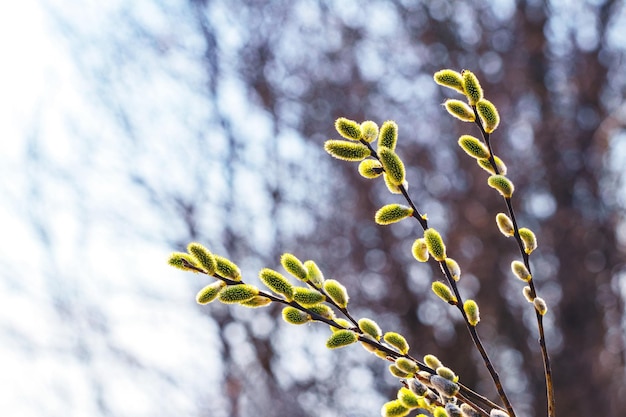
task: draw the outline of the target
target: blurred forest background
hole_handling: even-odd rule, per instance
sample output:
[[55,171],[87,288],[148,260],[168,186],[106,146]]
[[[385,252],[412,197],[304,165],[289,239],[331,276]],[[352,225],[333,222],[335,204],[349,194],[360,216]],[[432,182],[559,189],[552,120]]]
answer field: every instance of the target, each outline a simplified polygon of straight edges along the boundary
[[360,178],[354,165],[333,160],[322,149],[323,141],[336,135],[332,124],[339,115],[357,120],[398,121],[400,154],[407,165],[411,196],[445,237],[449,254],[462,265],[461,293],[480,302],[482,321],[478,328],[520,416],[545,416],[545,390],[533,310],[521,295],[522,284],[511,276],[509,265],[518,256],[515,244],[500,235],[493,219],[504,207],[501,198],[486,186],[486,175],[455,144],[460,133],[477,133],[473,126],[452,120],[440,105],[449,93],[432,82],[432,73],[443,68],[474,70],[501,115],[502,124],[492,137],[495,151],[506,163],[517,190],[513,200],[521,223],[537,232],[540,249],[531,257],[539,292],[548,302],[547,341],[552,356],[558,416],[622,416],[626,408],[625,337],[626,169],[626,4],[612,0],[551,1],[527,0],[360,0],[154,0],[82,2],[32,0],[0,7],[3,31],[2,110],[0,284],[0,407],[10,416],[374,416],[399,387],[384,363],[357,346],[333,352],[325,350],[326,325],[288,326],[279,319],[280,310],[195,306],[194,295],[208,281],[167,267],[167,254],[195,240],[239,263],[251,283],[262,266],[277,268],[283,251],[317,261],[327,276],[340,280],[349,290],[353,315],[375,318],[383,328],[407,334],[414,356],[433,353],[459,374],[463,383],[495,399],[495,391],[456,312],[434,297],[428,288],[441,272],[412,260],[409,247],[420,231],[412,221],[386,227],[375,226],[372,216],[382,204],[402,201],[388,193],[381,182]]

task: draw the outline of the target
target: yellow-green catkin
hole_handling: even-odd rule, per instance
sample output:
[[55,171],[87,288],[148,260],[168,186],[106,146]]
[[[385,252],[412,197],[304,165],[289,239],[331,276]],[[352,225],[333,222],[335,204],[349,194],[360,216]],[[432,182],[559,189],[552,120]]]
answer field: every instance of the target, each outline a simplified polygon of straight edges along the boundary
[[394,377],[402,379],[409,377],[409,374],[405,372],[399,368],[394,364],[393,364],[388,367],[389,372],[390,372]]
[[443,366],[442,362],[434,355],[430,354],[428,354],[424,356],[424,363],[429,367],[435,370]]
[[394,332],[388,332],[384,334],[383,339],[386,343],[395,348],[402,354],[407,354],[409,350],[409,346],[408,343],[404,337],[398,333]]
[[537,240],[535,235],[530,229],[526,228],[519,228],[519,234],[523,244],[526,254],[532,253],[537,247]]
[[375,217],[375,222],[380,225],[387,225],[395,223],[413,215],[413,209],[407,206],[402,205],[398,204],[389,204],[384,206],[376,212]]
[[284,253],[281,257],[280,262],[284,269],[290,274],[298,279],[302,281],[307,281],[307,271],[302,262],[294,255],[290,253]]
[[449,417],[444,407],[438,406],[437,406],[432,410],[433,417]]
[[511,268],[512,272],[516,275],[516,277],[525,282],[526,282],[530,281],[532,277],[530,273],[524,263],[520,261],[514,260],[511,264]]
[[361,331],[366,335],[371,337],[377,341],[379,341],[382,336],[382,331],[378,324],[373,320],[366,318],[362,318],[358,320],[358,326]]
[[281,274],[271,269],[267,268],[263,268],[259,273],[259,278],[269,289],[278,294],[283,295],[286,300],[291,301],[293,297],[294,286]]
[[326,297],[318,291],[313,289],[302,287],[296,287],[293,292],[293,300],[299,304],[307,307],[312,306],[325,301]]
[[488,185],[493,188],[497,190],[502,196],[506,198],[510,198],[513,194],[514,190],[514,186],[512,182],[508,178],[503,175],[491,175],[488,179]]
[[436,368],[436,371],[437,375],[454,382],[458,381],[458,377],[450,368],[443,366]]
[[379,136],[379,142],[378,147],[384,147],[393,150],[395,150],[397,142],[398,132],[398,128],[397,123],[391,120],[386,120],[383,124],[380,129]]
[[429,254],[428,249],[425,238],[419,238],[414,241],[412,248],[412,253],[415,259],[421,262],[427,262],[429,258]]
[[529,303],[533,303],[535,297],[533,294],[533,292],[530,286],[525,286],[522,291],[523,294],[525,298]]
[[323,287],[326,293],[334,302],[338,306],[342,308],[346,308],[349,300],[349,297],[346,288],[342,284],[337,281],[333,279],[329,279],[324,282]]
[[[387,174],[388,173],[384,173],[383,176],[385,184],[389,191],[393,194],[401,194],[402,192],[399,185],[394,184]],[[401,184],[405,189],[406,190],[408,190],[408,184],[406,180]]]
[[534,306],[537,311],[542,316],[546,314],[548,310],[547,304],[546,304],[545,300],[540,297],[536,297],[533,301]]
[[489,158],[490,154],[487,146],[474,136],[468,135],[462,135],[458,141],[459,146],[470,156],[477,159],[482,159]]
[[388,177],[389,181],[393,184],[397,186],[401,185],[405,179],[405,168],[403,163],[397,154],[392,149],[385,147],[378,147],[378,155]]
[[480,320],[479,308],[476,302],[471,299],[469,299],[464,302],[463,307],[465,313],[467,317],[468,323],[472,326],[476,326]]
[[412,409],[417,408],[421,405],[420,404],[419,397],[413,392],[409,388],[403,387],[398,391],[397,398],[405,407]]
[[414,374],[418,372],[419,368],[416,362],[408,358],[404,357],[398,357],[395,362],[395,365],[401,370],[407,373],[408,374]]
[[445,263],[454,281],[459,281],[461,274],[461,270],[459,265],[454,259],[450,258],[446,258]]
[[201,268],[200,266],[195,258],[187,253],[178,252],[174,252],[169,256],[168,260],[168,264],[176,268],[186,271],[199,272],[191,267]]
[[259,296],[254,297],[249,300],[242,302],[239,303],[240,305],[251,308],[257,308],[267,306],[272,302],[272,300],[264,296]]
[[370,156],[371,152],[366,146],[360,143],[346,142],[348,141],[331,139],[325,142],[324,147],[327,153],[337,159],[356,162],[361,161],[367,157]]
[[457,299],[449,287],[445,284],[439,281],[433,282],[431,287],[433,292],[440,298],[444,301],[454,306],[457,302]]
[[211,302],[216,299],[221,289],[225,287],[226,283],[223,281],[218,281],[206,286],[198,292],[196,296],[196,300],[198,304],[207,304]]
[[227,304],[231,304],[240,303],[251,299],[258,295],[259,291],[258,288],[248,284],[237,284],[222,288],[218,295],[218,299],[223,303]]
[[450,69],[446,69],[438,71],[434,74],[434,80],[437,84],[453,89],[462,94],[465,94],[463,83],[463,77],[460,73]]
[[360,127],[361,129],[362,136],[361,138],[367,142],[370,143],[376,140],[378,136],[379,132],[378,126],[375,122],[367,120],[361,123]]
[[358,170],[361,176],[365,178],[372,179],[377,177],[383,174],[384,170],[381,163],[377,160],[373,159],[366,159],[361,161],[358,167]]
[[214,257],[209,250],[199,243],[195,242],[191,242],[187,247],[188,251],[197,261],[206,272],[207,274],[212,275],[215,273],[216,266],[216,262]]
[[335,127],[338,133],[343,137],[347,139],[355,141],[359,141],[362,137],[362,133],[361,126],[355,121],[343,117],[339,117],[335,122]]
[[[345,329],[348,329],[352,327],[352,323],[345,319],[341,318],[336,318],[334,319],[333,319],[335,323]],[[330,325],[331,331],[335,332],[339,330],[342,330]]]
[[498,213],[496,216],[496,223],[500,231],[504,236],[509,237],[514,235],[514,226],[512,221],[509,216],[504,213]]
[[440,234],[433,228],[429,228],[424,231],[424,238],[429,252],[432,257],[436,260],[440,262],[446,260],[446,248],[442,238]]
[[321,303],[320,303],[308,307],[308,311],[319,315],[327,319],[331,320],[335,319],[335,315],[333,309],[328,306],[328,305]]
[[500,122],[499,114],[494,104],[489,101],[485,99],[480,99],[476,104],[476,110],[482,123],[484,129],[486,133],[491,133],[496,130]]
[[474,112],[471,107],[464,102],[460,100],[452,99],[448,99],[444,104],[445,107],[449,114],[458,119],[462,121],[469,122],[475,122],[475,116]]
[[476,76],[472,72],[468,70],[464,70],[462,73],[463,81],[463,88],[464,92],[468,99],[470,105],[475,106],[477,102],[483,98],[483,90]]
[[381,417],[402,417],[406,416],[410,413],[410,409],[404,406],[400,401],[396,399],[397,400],[390,401],[384,404],[381,409]]
[[307,323],[311,321],[311,316],[307,313],[297,309],[293,307],[287,306],[282,311],[282,316],[284,320],[288,323],[292,324],[299,325]]
[[316,288],[320,288],[323,284],[324,280],[324,277],[321,271],[315,262],[311,260],[306,260],[303,265],[307,272],[307,281]]
[[477,159],[477,164],[483,169],[491,174],[495,174],[506,175],[507,171],[507,168],[503,161],[498,157],[494,155],[494,161],[498,171],[497,174],[489,159]]
[[221,256],[217,255],[213,255],[216,262],[216,268],[215,272],[220,276],[226,278],[236,281],[241,281],[241,272],[239,268],[236,264],[229,260]]
[[326,347],[330,349],[334,349],[350,345],[350,344],[355,343],[358,339],[357,335],[353,331],[349,330],[339,330],[332,333],[326,343]]

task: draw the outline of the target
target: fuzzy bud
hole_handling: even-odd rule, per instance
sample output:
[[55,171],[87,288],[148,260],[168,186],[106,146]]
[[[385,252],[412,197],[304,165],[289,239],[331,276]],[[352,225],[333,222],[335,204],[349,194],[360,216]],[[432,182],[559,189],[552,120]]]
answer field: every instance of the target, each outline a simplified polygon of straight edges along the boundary
[[274,270],[267,268],[263,268],[259,273],[259,278],[269,289],[278,294],[283,295],[286,300],[291,301],[293,298],[294,286],[281,274]]
[[494,155],[494,161],[496,165],[498,172],[495,171],[489,159],[477,159],[477,162],[480,167],[491,174],[496,175],[494,174],[506,175],[507,171],[507,168],[503,161],[498,157]]
[[215,273],[216,267],[216,262],[214,257],[209,250],[199,243],[193,242],[187,246],[188,251],[197,261],[206,272],[207,274],[212,275]]
[[336,158],[341,160],[358,162],[363,160],[371,154],[371,151],[364,145],[360,143],[346,142],[348,141],[330,139],[325,142],[324,147],[327,153]]
[[420,262],[427,262],[429,258],[429,254],[428,249],[425,238],[419,238],[414,241],[412,248],[412,253],[416,260]]
[[373,320],[366,318],[361,318],[358,322],[358,327],[364,334],[368,335],[374,339],[379,341],[382,335],[382,331],[378,324]]
[[385,147],[395,151],[396,143],[397,145],[398,128],[397,124],[393,121],[389,120],[384,122],[380,129],[379,138],[379,147]]
[[238,303],[241,305],[246,307],[253,308],[263,307],[269,305],[272,301],[272,300],[266,297],[262,296],[259,295],[254,297],[249,300],[242,302]]
[[440,234],[433,228],[429,228],[424,231],[424,238],[429,252],[432,257],[436,260],[440,262],[444,261],[446,258],[446,248],[444,244]]
[[216,262],[216,269],[215,271],[219,276],[236,281],[241,281],[241,272],[239,268],[236,264],[229,260],[223,257],[217,255],[213,255]]
[[196,296],[196,300],[198,304],[207,304],[211,302],[216,299],[221,289],[225,287],[226,283],[223,281],[217,281],[209,285],[208,285],[199,291]]
[[362,134],[362,139],[369,143],[374,142],[377,138],[379,133],[379,129],[377,124],[372,121],[364,121],[360,126]]
[[343,117],[340,117],[335,122],[335,127],[338,133],[343,137],[349,140],[358,141],[362,138],[362,133],[361,126],[356,122]]
[[394,364],[393,364],[388,367],[389,371],[394,377],[402,379],[406,378],[410,375],[399,368]]
[[545,300],[540,297],[536,297],[533,301],[534,306],[538,313],[543,316],[547,313],[548,309],[547,305],[545,301]]
[[507,198],[511,198],[514,191],[514,186],[512,182],[508,178],[503,175],[493,175],[488,178],[488,185],[493,188],[497,190],[503,197]]
[[420,405],[419,397],[413,392],[409,389],[403,386],[398,392],[397,397],[400,402],[406,407],[410,409],[418,408]]
[[336,332],[333,332],[329,338],[326,343],[326,347],[330,349],[334,349],[346,346],[355,343],[358,339],[357,335],[353,331],[347,330],[340,330]]
[[509,237],[514,235],[514,226],[512,221],[509,216],[504,213],[498,213],[496,216],[496,222],[498,227],[500,231],[504,236]]
[[[387,174],[388,173],[384,173],[383,176],[385,184],[390,192],[393,194],[401,194],[400,186],[393,183]],[[406,180],[401,184],[405,189],[406,190],[408,190],[408,183]]]
[[522,291],[523,294],[526,299],[529,303],[533,303],[535,298],[533,295],[533,293],[530,286],[525,286]]
[[329,279],[324,282],[323,286],[325,291],[335,304],[341,308],[346,308],[349,300],[349,296],[345,287],[337,281],[333,279]]
[[476,76],[472,72],[468,70],[464,70],[462,73],[463,83],[463,88],[464,92],[468,99],[470,105],[475,106],[483,97],[483,90]]
[[407,373],[408,374],[414,374],[418,372],[419,368],[416,362],[412,360],[405,357],[398,357],[395,362],[395,365],[401,370]]
[[477,159],[484,159],[489,157],[490,153],[486,145],[479,140],[475,137],[470,135],[462,135],[458,141],[459,146],[470,156]]
[[436,368],[436,374],[440,376],[449,380],[453,382],[457,382],[458,381],[458,377],[450,368],[443,366]]
[[311,316],[307,313],[297,309],[293,307],[287,306],[282,311],[282,316],[285,321],[290,324],[299,325],[307,323],[311,321]]
[[403,405],[400,401],[396,399],[397,400],[390,401],[384,404],[381,409],[381,417],[403,417],[407,415],[410,411],[408,408]]
[[490,412],[490,417],[510,417],[508,413],[504,411],[497,409],[492,409]]
[[316,314],[330,320],[334,320],[335,318],[334,310],[327,305],[322,303],[320,303],[308,307],[308,311]]
[[448,397],[454,397],[458,392],[460,388],[458,384],[446,378],[439,375],[434,375],[430,377],[430,382],[434,388],[442,394]]
[[450,402],[449,402],[445,405],[445,409],[447,413],[448,417],[463,417],[462,414],[461,409],[457,405]]
[[464,102],[459,100],[453,99],[448,99],[444,104],[445,107],[449,114],[458,119],[462,121],[469,122],[475,122],[475,115],[471,107]]
[[284,269],[290,274],[298,279],[302,281],[307,281],[307,271],[303,264],[297,257],[292,254],[288,253],[284,253],[281,257],[280,262]]
[[525,282],[526,282],[530,281],[532,277],[526,266],[521,262],[516,260],[511,262],[511,269],[514,274],[521,280]]
[[459,73],[450,69],[445,69],[439,71],[434,74],[434,80],[437,84],[453,89],[462,94],[465,94],[463,83],[463,76]]
[[173,252],[168,259],[168,264],[176,268],[186,271],[199,272],[189,266],[200,268],[200,266],[195,258],[187,253],[177,252]]
[[246,284],[236,284],[238,285],[233,285],[222,288],[218,294],[218,298],[222,303],[229,304],[241,303],[242,302],[247,301],[258,295],[259,291],[256,287]]
[[468,323],[472,326],[476,326],[480,320],[479,308],[476,302],[471,299],[469,299],[464,302],[463,308],[465,313],[467,317]]
[[385,147],[378,147],[378,155],[388,177],[389,181],[393,184],[397,186],[401,185],[405,180],[405,168],[403,163],[397,154],[392,149]]
[[457,305],[457,299],[448,286],[442,282],[438,281],[432,282],[432,290],[436,295],[449,304],[453,305]]
[[436,406],[432,412],[433,417],[449,417],[445,409],[446,408],[444,408],[440,406]]
[[361,161],[358,167],[358,171],[362,177],[370,179],[376,178],[381,175],[382,175],[384,171],[382,165],[378,160],[372,159],[366,159]]
[[460,407],[463,417],[481,417],[481,414],[476,410],[466,403],[462,403]]
[[456,261],[454,259],[450,258],[446,258],[445,263],[454,281],[459,281],[461,273],[461,271],[460,267]]
[[480,99],[476,104],[476,110],[482,123],[484,129],[486,133],[491,133],[496,130],[500,122],[500,118],[497,110],[494,104],[489,101],[485,99]]
[[376,212],[375,217],[375,222],[380,225],[387,225],[395,223],[413,215],[413,209],[407,206],[402,205],[398,204],[389,204],[384,206]]
[[302,306],[309,307],[325,301],[326,297],[322,294],[319,291],[304,287],[295,287],[293,294],[293,300]]
[[443,366],[443,365],[439,359],[434,355],[430,354],[424,356],[424,363],[429,367],[435,370]]
[[428,387],[421,382],[417,379],[413,378],[407,381],[410,390],[419,396],[424,396],[428,391]]
[[324,277],[321,271],[315,262],[311,260],[306,260],[303,265],[307,272],[307,282],[311,283],[314,287],[319,288],[323,285]]
[[[336,318],[332,320],[344,329],[348,329],[352,327],[352,323],[345,319],[341,318]],[[334,331],[343,330],[338,328],[337,327],[331,326],[331,331],[336,332]]]
[[524,248],[526,254],[531,254],[537,247],[537,240],[535,235],[530,229],[526,228],[519,228],[519,234],[523,244]]
[[394,332],[388,332],[384,334],[383,339],[386,343],[395,348],[402,354],[407,354],[409,350],[409,346],[408,343],[404,337],[398,333]]

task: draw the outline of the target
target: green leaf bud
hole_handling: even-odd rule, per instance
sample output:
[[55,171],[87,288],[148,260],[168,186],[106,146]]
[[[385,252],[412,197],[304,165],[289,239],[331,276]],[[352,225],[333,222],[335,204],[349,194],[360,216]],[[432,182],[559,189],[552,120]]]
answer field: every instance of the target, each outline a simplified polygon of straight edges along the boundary
[[428,249],[425,238],[419,238],[414,241],[411,249],[413,254],[414,258],[420,262],[427,262],[429,258],[429,254]]
[[347,139],[355,141],[359,141],[362,137],[362,133],[361,126],[355,121],[343,117],[339,117],[335,122],[335,127],[338,133],[343,137]]
[[382,336],[382,331],[378,324],[373,320],[366,318],[361,318],[358,322],[358,326],[361,331],[365,334],[370,336],[378,342]]
[[508,178],[503,175],[491,175],[488,179],[488,185],[493,188],[497,190],[502,196],[506,198],[510,198],[514,191],[514,186],[512,182]]
[[186,253],[178,252],[174,252],[169,256],[168,260],[168,264],[176,268],[186,271],[199,272],[189,266],[200,268],[196,259],[190,255]]
[[460,407],[463,417],[481,417],[481,414],[476,410],[466,403],[462,403]]
[[436,368],[436,374],[440,376],[445,378],[453,382],[457,382],[458,381],[458,377],[450,368],[443,366]]
[[[384,173],[383,176],[386,185],[389,191],[393,194],[400,194],[402,193],[399,186],[394,184],[387,174],[388,173]],[[402,183],[402,186],[406,189],[404,190],[408,190],[408,184],[406,180]]]
[[379,135],[379,147],[385,147],[390,149],[395,150],[397,142],[398,131],[398,127],[396,123],[391,120],[386,120],[381,127]]
[[332,300],[338,306],[342,308],[346,308],[349,300],[349,296],[345,287],[337,281],[333,279],[329,279],[324,282],[323,286],[326,293]]
[[239,284],[235,285],[232,285],[222,288],[218,295],[218,299],[223,303],[228,304],[234,304],[243,302],[249,300],[258,295],[259,291],[258,288],[248,284]]
[[500,231],[504,236],[509,237],[514,235],[514,226],[512,221],[509,216],[504,213],[498,213],[496,216],[496,222],[498,227]]
[[395,365],[401,370],[408,374],[414,374],[418,372],[419,370],[418,364],[414,361],[408,358],[404,357],[398,357],[395,362]]
[[459,100],[453,99],[449,99],[443,104],[450,115],[462,121],[469,122],[475,122],[475,116],[474,112],[471,107],[464,102]]
[[398,390],[397,398],[404,406],[410,409],[417,408],[420,406],[419,398],[416,394],[406,387],[403,387]]
[[413,215],[413,209],[407,206],[402,205],[398,204],[389,204],[384,206],[376,212],[375,217],[375,222],[380,225],[387,225],[395,223]]
[[388,367],[389,371],[394,377],[402,379],[406,378],[410,375],[399,368],[394,364],[393,364]]
[[394,151],[389,148],[385,147],[378,147],[378,155],[388,177],[389,181],[393,184],[397,186],[401,185],[405,179],[405,168],[403,163],[399,157]]
[[358,167],[358,170],[361,176],[365,178],[372,179],[382,175],[384,171],[382,165],[378,160],[372,159],[366,159],[361,161]]
[[545,300],[540,297],[536,297],[533,301],[534,306],[537,311],[542,316],[546,314],[548,310],[547,304],[546,304]]
[[430,377],[430,382],[433,387],[442,394],[448,397],[454,397],[458,392],[460,388],[458,384],[446,378],[439,375],[434,375]]
[[454,281],[459,281],[461,273],[461,271],[460,267],[456,261],[454,259],[450,258],[446,258],[445,263]]
[[511,265],[511,269],[514,274],[521,280],[525,282],[526,282],[530,281],[532,277],[530,273],[523,262],[515,260],[516,261],[512,261]]
[[241,281],[241,272],[239,268],[236,264],[229,260],[225,258],[218,255],[213,255],[216,262],[216,269],[215,271],[219,276],[236,281]]
[[468,323],[472,326],[476,326],[480,320],[480,315],[478,305],[473,299],[469,299],[464,302],[463,308],[465,313],[467,317]]
[[462,73],[463,81],[463,88],[464,92],[468,99],[470,105],[475,106],[483,97],[483,90],[476,76],[472,72],[468,70],[464,70]]
[[519,228],[519,234],[523,244],[526,254],[531,254],[537,247],[537,240],[535,235],[530,229],[526,228]]
[[489,150],[485,144],[475,137],[470,135],[462,135],[458,141],[459,146],[470,156],[477,159],[483,159],[488,158],[490,154]]
[[242,302],[238,303],[241,305],[246,307],[253,308],[263,307],[269,305],[272,301],[272,300],[266,297],[262,296],[259,295],[254,297],[249,300]]
[[410,413],[410,409],[406,407],[398,400],[394,400],[386,403],[382,406],[381,411],[381,417],[402,417],[406,416]]
[[447,414],[447,413],[444,408],[440,406],[436,406],[432,411],[433,417],[449,417]]
[[307,271],[303,264],[297,257],[292,254],[288,253],[284,253],[281,257],[280,262],[284,269],[290,274],[298,279],[302,281],[307,281]]
[[[340,326],[341,326],[346,329],[348,329],[352,327],[352,323],[345,319],[341,318],[336,318],[335,317],[334,322]],[[336,331],[341,330],[333,326],[331,326],[331,331],[335,332]]]
[[307,281],[312,285],[317,288],[321,287],[324,281],[324,277],[321,271],[315,262],[311,260],[307,260],[303,264],[307,272]]
[[207,304],[213,301],[217,297],[220,290],[226,286],[226,283],[223,281],[218,281],[206,286],[198,292],[196,296],[196,300],[198,304]]
[[333,332],[329,338],[326,343],[326,347],[330,349],[334,349],[339,348],[355,343],[358,339],[357,335],[353,331],[347,330],[338,330],[340,331]]
[[335,319],[335,315],[334,312],[328,305],[320,303],[321,304],[316,304],[309,307],[308,306],[308,310],[312,313],[318,314],[319,315],[327,319],[331,320]]
[[360,143],[355,143],[339,140],[330,139],[325,142],[324,147],[327,153],[336,158],[341,160],[358,162],[371,155],[371,151],[366,146]]
[[373,142],[377,139],[379,132],[378,126],[375,122],[367,120],[369,121],[362,122],[360,126],[362,134],[362,139],[369,143]]
[[214,275],[216,267],[216,262],[214,257],[209,250],[199,243],[193,242],[187,246],[188,251],[197,261],[201,266],[209,275]]
[[490,417],[510,417],[508,413],[504,411],[497,409],[492,409],[490,412]]
[[458,301],[456,297],[448,286],[442,282],[438,281],[432,282],[432,291],[439,297],[444,301],[452,305],[456,305]]
[[445,404],[445,409],[447,413],[448,417],[462,417],[462,413],[460,408],[455,404],[449,402]]
[[271,290],[277,294],[283,295],[287,301],[291,301],[293,298],[294,286],[281,274],[271,269],[267,268],[263,268],[259,273],[259,277],[262,282]]
[[455,90],[462,94],[465,94],[463,83],[463,76],[459,73],[450,69],[445,69],[439,71],[434,74],[434,81],[438,84]]
[[440,234],[433,228],[429,228],[424,231],[424,238],[429,252],[432,257],[436,260],[440,262],[444,261],[446,258],[446,248],[442,238]]
[[424,363],[429,367],[435,370],[443,366],[443,365],[439,359],[434,355],[430,354],[424,356]]
[[395,348],[402,354],[407,354],[409,350],[409,346],[408,343],[404,337],[398,333],[394,332],[388,332],[384,334],[383,339],[386,343]]
[[522,291],[523,294],[526,299],[529,303],[533,303],[535,297],[534,297],[530,286],[525,286]]
[[287,306],[282,311],[282,316],[285,321],[290,324],[299,325],[307,323],[311,321],[311,316],[307,313],[290,306]]
[[325,301],[326,297],[318,291],[313,289],[302,287],[295,287],[293,294],[293,300],[303,306],[308,307]]
[[476,103],[476,110],[482,123],[484,129],[486,133],[491,133],[496,130],[500,122],[499,114],[494,104],[489,101],[485,99],[482,99]]
[[[496,172],[492,166],[489,159],[477,159],[477,162],[480,167],[491,174],[496,174]],[[494,160],[499,174],[506,175],[507,171],[507,168],[503,161],[498,157],[494,155]]]

